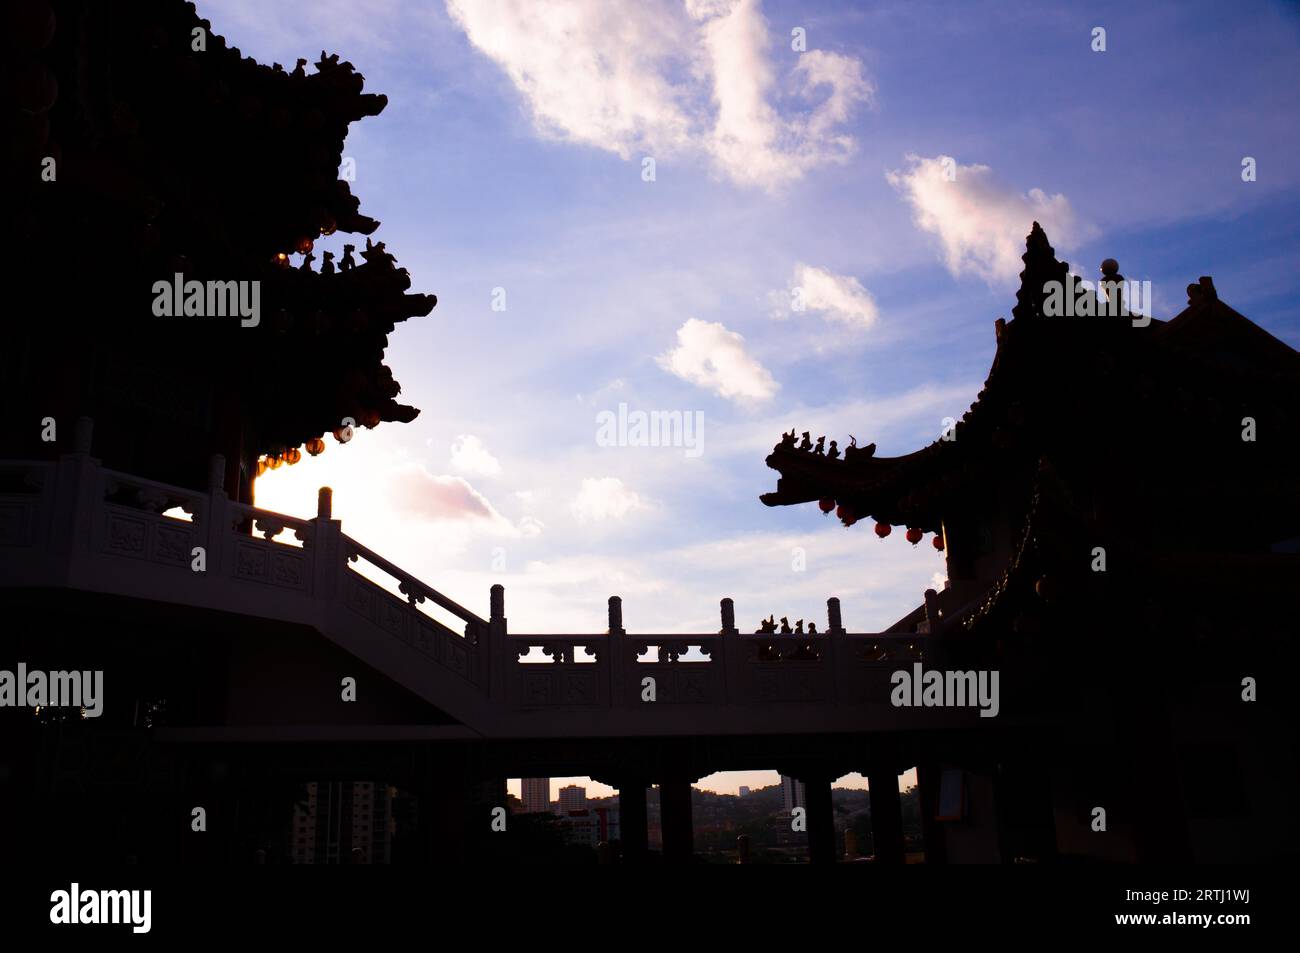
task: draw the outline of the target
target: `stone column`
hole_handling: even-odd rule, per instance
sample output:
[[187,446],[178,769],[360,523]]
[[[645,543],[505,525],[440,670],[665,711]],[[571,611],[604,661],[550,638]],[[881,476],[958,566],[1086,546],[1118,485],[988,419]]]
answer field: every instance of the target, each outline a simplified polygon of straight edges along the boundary
[[835,843],[834,820],[831,792],[832,778],[819,774],[809,774],[802,779],[805,788],[808,838],[810,862],[814,864],[833,864],[837,860]]
[[624,779],[619,786],[619,820],[624,861],[629,864],[642,864],[647,860],[648,845],[646,784],[643,778]]
[[693,823],[691,803],[691,780],[687,778],[676,778],[660,782],[660,802],[664,844],[663,855],[666,864],[689,864],[693,856]]
[[876,863],[903,864],[904,856],[901,805],[898,786],[898,775],[892,765],[872,767],[868,775],[869,792]]
[[931,763],[925,763],[917,766],[918,790],[926,864],[942,864],[946,862],[946,852],[941,825],[936,819],[941,772],[938,765]]

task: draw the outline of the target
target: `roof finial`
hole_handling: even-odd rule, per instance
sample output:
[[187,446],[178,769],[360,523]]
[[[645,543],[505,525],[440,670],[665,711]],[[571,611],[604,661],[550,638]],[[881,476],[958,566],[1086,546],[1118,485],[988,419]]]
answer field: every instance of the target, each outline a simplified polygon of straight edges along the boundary
[[1064,286],[1068,278],[1068,263],[1058,261],[1045,233],[1040,224],[1035,221],[1026,240],[1026,251],[1022,258],[1026,268],[1020,273],[1021,286],[1017,294],[1017,304],[1012,310],[1013,318],[1034,318],[1043,316],[1043,302],[1048,293],[1044,286],[1051,282],[1059,282]]

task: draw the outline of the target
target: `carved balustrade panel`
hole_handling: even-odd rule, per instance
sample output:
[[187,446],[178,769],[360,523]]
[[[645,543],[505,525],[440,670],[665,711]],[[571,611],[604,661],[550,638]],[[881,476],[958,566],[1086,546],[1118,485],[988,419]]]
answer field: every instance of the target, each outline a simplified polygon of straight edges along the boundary
[[98,554],[143,560],[152,563],[190,570],[195,547],[206,546],[208,499],[202,494],[111,471],[104,470],[100,491],[94,496],[93,545]]
[[48,522],[50,518],[54,469],[53,464],[33,463],[27,464],[20,461],[0,466],[0,547],[18,547],[27,548],[41,545],[48,537]]

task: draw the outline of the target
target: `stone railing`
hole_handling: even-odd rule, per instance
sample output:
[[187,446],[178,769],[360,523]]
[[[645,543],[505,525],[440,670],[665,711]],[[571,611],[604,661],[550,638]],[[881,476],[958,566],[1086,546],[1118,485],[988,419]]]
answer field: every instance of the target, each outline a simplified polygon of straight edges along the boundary
[[[513,660],[506,690],[509,705],[518,709],[621,707],[639,709],[652,705],[855,704],[887,697],[889,675],[901,665],[923,660],[925,638],[914,634],[850,634],[837,627],[818,634],[746,634],[726,625],[735,616],[730,598],[721,601],[723,630],[707,634],[628,634],[622,627],[620,599],[611,596],[609,635],[507,635],[507,658]],[[839,621],[839,600],[828,599],[828,615],[833,622]]]
[[[90,422],[81,420],[75,450],[54,462],[0,461],[0,586],[67,587],[306,624],[388,677],[483,734],[679,733],[697,730],[703,708],[717,730],[797,730],[792,726],[840,725],[845,711],[857,710],[859,719],[888,719],[890,673],[925,658],[926,634],[940,618],[932,595],[916,634],[856,634],[843,630],[838,599],[828,600],[828,629],[816,634],[747,634],[736,630],[732,601],[722,599],[720,631],[700,635],[628,633],[623,627],[621,599],[610,598],[608,633],[525,635],[507,633],[503,586],[492,586],[489,617],[485,620],[341,532],[328,487],[321,490],[315,519],[300,519],[228,500],[223,487],[224,460],[214,458],[207,492],[170,486],[104,468],[90,453]],[[425,611],[432,604],[464,625],[458,632]]]

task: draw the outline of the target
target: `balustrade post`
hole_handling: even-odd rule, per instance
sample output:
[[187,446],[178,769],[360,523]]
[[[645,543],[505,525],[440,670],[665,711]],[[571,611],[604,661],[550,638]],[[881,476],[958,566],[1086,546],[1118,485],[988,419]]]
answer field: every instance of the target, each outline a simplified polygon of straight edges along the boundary
[[608,629],[606,637],[606,655],[609,667],[608,676],[608,688],[611,706],[622,706],[628,703],[625,694],[627,689],[626,672],[628,665],[628,644],[623,623],[621,597],[611,595],[608,599]]
[[721,612],[721,622],[722,626],[720,634],[725,635],[738,635],[735,623],[734,601],[729,597],[722,599],[720,604]]
[[490,587],[490,606],[488,632],[477,648],[478,657],[481,668],[481,685],[487,688],[490,697],[502,704],[505,700],[508,668],[517,660],[508,657],[509,647],[507,638],[508,628],[504,602],[504,586],[496,583]]
[[927,589],[924,594],[924,603],[926,622],[922,654],[925,662],[932,666],[942,666],[942,651],[941,630],[942,623],[937,592],[933,589]]
[[847,680],[852,669],[852,651],[848,644],[842,618],[840,601],[838,597],[830,597],[827,601],[827,632],[826,649],[823,656],[830,668],[829,679],[833,700],[837,703],[846,698],[852,697],[850,687]]
[[83,415],[76,421],[72,452],[60,455],[52,500],[53,514],[50,526],[49,565],[55,578],[65,584],[70,584],[76,572],[75,564],[79,555],[91,552],[93,534],[98,527],[95,512],[103,508],[100,461],[92,457],[93,419]]
[[340,580],[346,568],[347,553],[343,551],[341,521],[332,518],[332,488],[322,486],[318,491],[318,505],[316,517],[311,521],[312,525],[310,536],[305,546],[311,550],[313,573],[313,597],[328,604],[335,602],[339,597]]
[[[227,537],[232,533],[229,499],[225,491],[225,457],[221,454],[211,454],[209,462],[207,511],[202,518],[206,520],[206,525],[200,525],[197,537],[203,540],[206,553],[206,573],[220,573],[223,568]],[[197,522],[201,517],[196,513],[194,517]]]
[[844,635],[844,630],[842,622],[840,600],[836,597],[832,597],[827,600],[828,616],[828,632],[834,635]]

